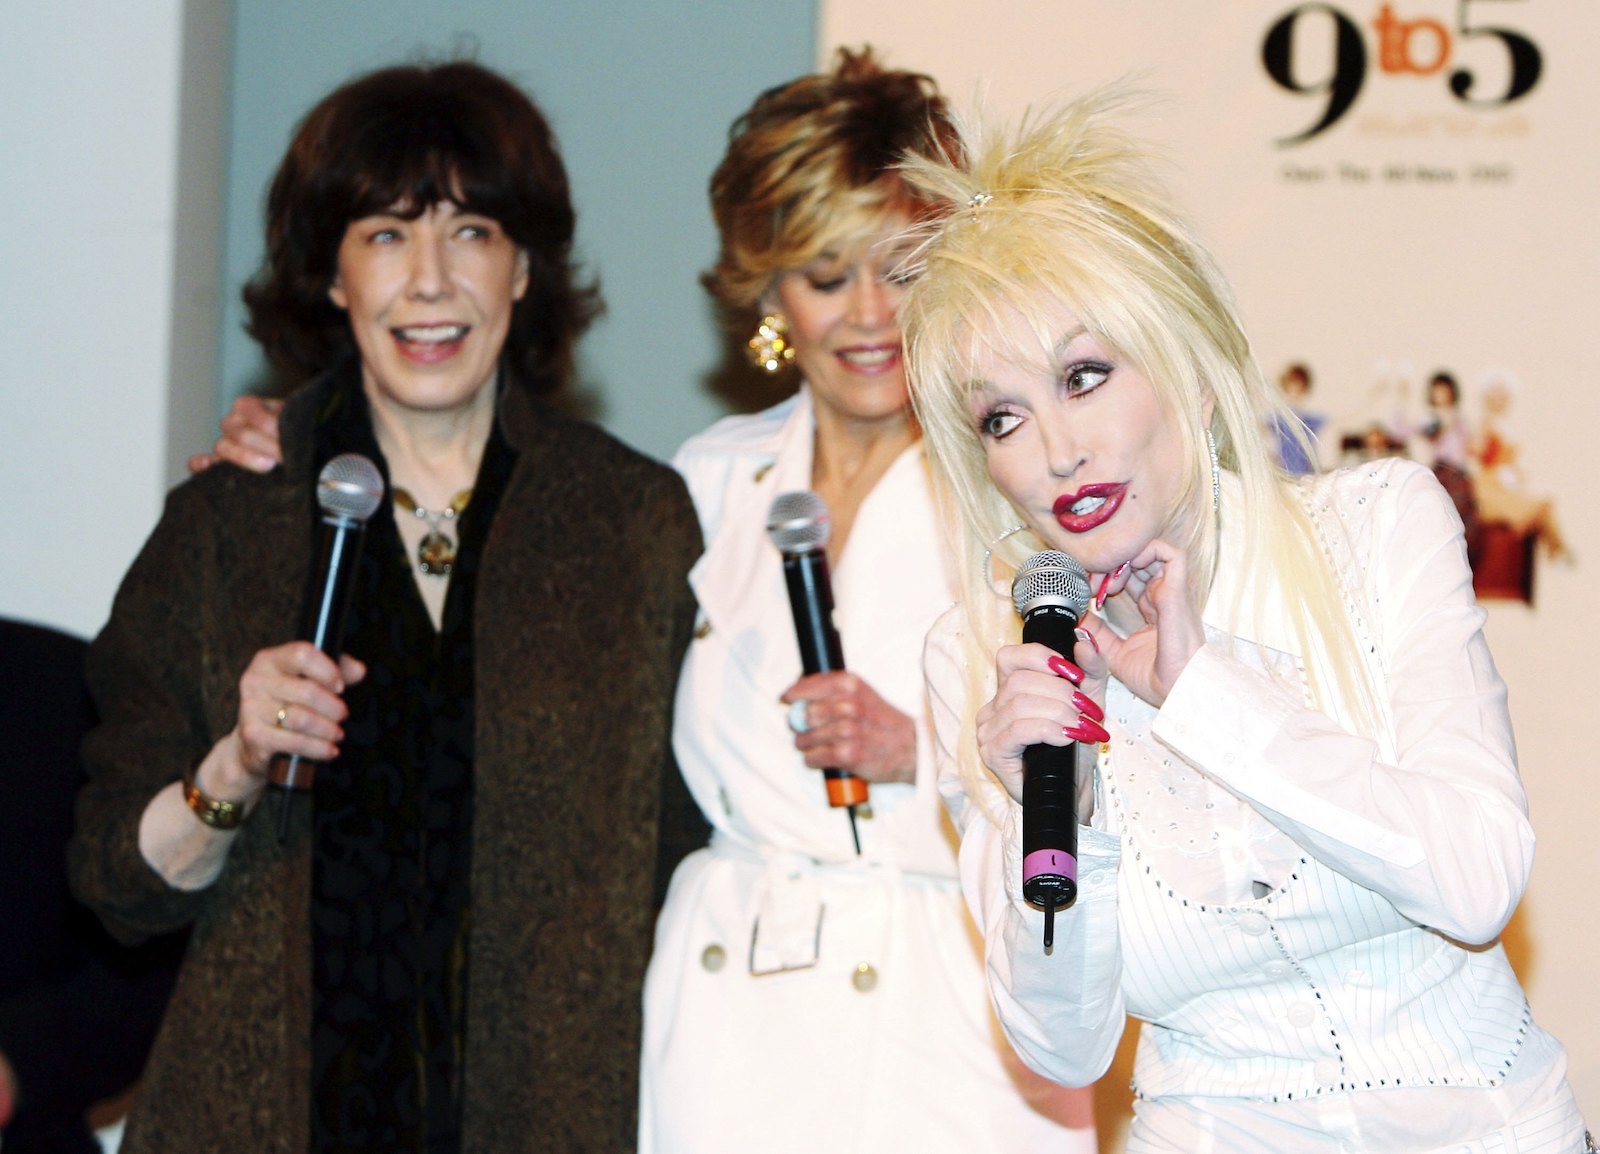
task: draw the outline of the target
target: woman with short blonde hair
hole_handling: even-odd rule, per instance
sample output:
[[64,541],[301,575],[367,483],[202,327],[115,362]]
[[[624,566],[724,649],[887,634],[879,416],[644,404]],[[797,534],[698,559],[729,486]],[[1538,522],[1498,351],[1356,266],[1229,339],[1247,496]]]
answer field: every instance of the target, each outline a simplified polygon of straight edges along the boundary
[[[937,793],[919,661],[926,630],[954,595],[905,382],[898,321],[900,233],[933,207],[894,168],[903,155],[940,156],[955,144],[943,99],[929,77],[883,66],[871,51],[843,51],[829,69],[767,91],[735,123],[710,191],[722,249],[705,281],[751,341],[752,358],[764,371],[795,376],[796,394],[762,413],[728,418],[687,442],[676,456],[701,516],[708,548],[692,577],[702,616],[680,683],[673,740],[681,769],[714,828],[712,844],[679,867],[660,917],[647,988],[640,1151],[661,1154],[713,1151],[1052,1151],[1083,1154],[1096,1148],[1090,1097],[1031,1076],[996,1035]],[[766,528],[776,498],[809,489],[826,504],[832,532],[826,548],[846,670],[803,676],[780,556]],[[869,803],[852,818],[827,804],[819,768],[842,768],[869,783]]]

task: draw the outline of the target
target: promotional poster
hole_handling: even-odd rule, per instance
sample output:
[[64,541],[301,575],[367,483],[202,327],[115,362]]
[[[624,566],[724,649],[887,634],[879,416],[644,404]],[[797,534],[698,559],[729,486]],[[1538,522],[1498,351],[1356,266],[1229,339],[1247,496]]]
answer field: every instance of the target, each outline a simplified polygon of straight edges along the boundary
[[[1600,357],[1592,334],[1600,301],[1600,154],[1592,124],[1600,98],[1600,6],[1556,0],[1273,0],[1197,5],[1161,0],[1074,0],[996,5],[966,0],[930,0],[912,10],[894,0],[824,2],[822,54],[839,45],[874,44],[895,64],[933,74],[959,107],[1009,119],[1106,84],[1135,89],[1140,110],[1126,126],[1164,156],[1167,180],[1232,282],[1262,372],[1286,389],[1328,468],[1383,454],[1404,454],[1432,467],[1461,512],[1494,660],[1508,683],[1521,764],[1539,844],[1532,885],[1504,940],[1540,1020],[1567,1044],[1578,1101],[1592,1117],[1600,1108],[1600,1057],[1591,974],[1600,939],[1592,914],[1593,834],[1600,817],[1582,719],[1593,713],[1594,576],[1600,545],[1592,482]],[[1102,1090],[1103,1116],[1126,1091],[1127,1069],[1119,1064]]]

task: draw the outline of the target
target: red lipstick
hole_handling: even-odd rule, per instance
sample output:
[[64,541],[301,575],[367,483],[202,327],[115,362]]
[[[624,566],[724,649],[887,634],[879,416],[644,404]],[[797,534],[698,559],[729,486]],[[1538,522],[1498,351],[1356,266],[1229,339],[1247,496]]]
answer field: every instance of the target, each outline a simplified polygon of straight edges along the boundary
[[[1076,534],[1089,532],[1108,521],[1117,511],[1126,495],[1127,483],[1098,483],[1084,486],[1075,492],[1064,494],[1057,498],[1052,507],[1052,512],[1063,529]],[[1073,513],[1073,505],[1090,498],[1098,498],[1102,502],[1082,513]]]

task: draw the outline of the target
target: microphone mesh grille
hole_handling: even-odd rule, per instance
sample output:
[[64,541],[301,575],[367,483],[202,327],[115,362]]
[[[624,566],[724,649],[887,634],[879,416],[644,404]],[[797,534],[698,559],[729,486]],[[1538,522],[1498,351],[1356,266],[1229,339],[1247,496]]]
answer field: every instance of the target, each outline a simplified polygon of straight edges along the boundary
[[1033,553],[1016,573],[1012,586],[1013,602],[1019,614],[1026,615],[1039,605],[1053,602],[1070,607],[1075,617],[1081,618],[1089,605],[1090,595],[1088,576],[1081,564],[1064,553],[1054,550]]
[[347,453],[335,457],[326,463],[319,475],[317,486],[318,503],[324,515],[364,523],[376,510],[384,497],[384,484],[379,470],[371,460],[361,454]]
[[772,543],[785,555],[812,552],[825,547],[831,535],[831,516],[825,503],[816,493],[809,491],[792,491],[777,495],[770,507],[767,522],[767,530]]

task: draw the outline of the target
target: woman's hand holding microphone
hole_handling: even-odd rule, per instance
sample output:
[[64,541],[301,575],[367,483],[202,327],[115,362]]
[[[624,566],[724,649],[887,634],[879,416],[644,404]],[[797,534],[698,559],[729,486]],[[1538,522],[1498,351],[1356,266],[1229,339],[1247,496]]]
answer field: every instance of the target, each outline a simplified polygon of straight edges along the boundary
[[309,641],[296,641],[258,651],[240,678],[239,711],[235,728],[218,742],[196,770],[195,784],[206,796],[248,806],[254,805],[266,786],[271,765],[278,756],[295,756],[323,762],[336,758],[348,710],[342,696],[346,688],[363,680],[366,672],[364,664],[346,654],[336,662]]
[[[1022,801],[1024,775],[1023,754],[1029,745],[1044,744],[1063,747],[1074,742],[1096,743],[1107,739],[1103,705],[1108,666],[1086,617],[1078,632],[1073,661],[1038,643],[1003,646],[996,655],[997,694],[977,712],[975,722],[981,760],[1016,802]],[[1092,814],[1092,775],[1079,774],[1077,784],[1077,815],[1081,824]]]
[[[996,656],[997,688],[996,695],[975,714],[980,757],[1013,799],[1022,801],[1023,751],[1034,743],[1064,746],[1072,742],[1100,743],[1109,739],[1104,723],[1105,682],[1112,676],[1143,700],[1159,708],[1184,668],[1205,642],[1203,625],[1189,593],[1186,559],[1182,552],[1159,538],[1110,573],[1089,575],[1096,595],[1079,625],[1073,661],[1040,644],[1003,646]],[[1079,823],[1086,823],[1093,811],[1092,774],[1078,775],[1077,811]],[[1120,633],[1106,621],[1107,616],[1125,629]]]

